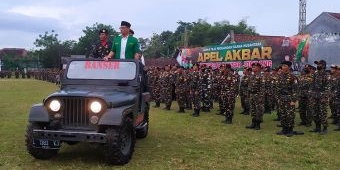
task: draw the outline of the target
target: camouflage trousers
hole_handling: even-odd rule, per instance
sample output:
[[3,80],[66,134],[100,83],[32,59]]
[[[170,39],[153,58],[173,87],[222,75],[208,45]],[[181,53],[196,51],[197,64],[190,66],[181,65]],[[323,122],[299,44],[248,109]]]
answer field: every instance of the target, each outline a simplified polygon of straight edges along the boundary
[[336,117],[338,121],[337,122],[339,123],[337,123],[340,127],[340,106],[339,108],[340,104],[340,97],[336,98],[335,97],[335,102],[336,106],[339,106],[335,108],[335,111]]
[[163,94],[161,98],[163,102],[164,102],[166,106],[171,106],[172,100],[172,92],[171,88],[163,88],[162,91],[163,89]]
[[192,96],[190,94],[190,90],[187,89],[185,92],[184,96],[185,100],[184,98],[185,102],[185,105],[186,107],[190,107],[191,109],[192,103]]
[[310,103],[310,98],[306,95],[304,95],[299,98],[299,111],[301,122],[305,123],[306,124],[311,124],[312,120],[312,117]]
[[313,122],[314,120],[315,124],[321,124],[325,127],[329,126],[328,125],[327,118],[327,111],[328,101],[326,97],[323,97],[319,95],[313,95],[311,99],[311,103],[313,114],[312,112],[313,118]]
[[265,93],[264,98],[264,111],[267,112],[271,112],[272,108],[272,102],[273,102],[272,98],[272,94],[270,93]]
[[262,94],[250,94],[249,100],[250,108],[250,114],[253,119],[254,120],[258,121],[262,121],[263,114],[264,110],[264,98]]
[[231,92],[223,92],[221,95],[221,102],[222,100],[221,106],[221,110],[224,112],[226,119],[232,119],[234,115],[235,101],[235,94],[234,94]]
[[212,95],[210,90],[204,90],[202,93],[202,107],[205,108],[210,108],[211,106]]
[[332,117],[334,117],[335,120],[337,118],[336,109],[337,111],[336,98],[335,97],[331,97],[329,101],[329,105]]
[[175,93],[176,91],[176,96],[178,105],[180,108],[184,108],[186,103],[186,94],[184,89],[180,89],[176,88]]
[[249,112],[249,99],[246,93],[244,92],[243,92],[240,94],[241,106],[245,112]]
[[156,102],[160,102],[161,100],[160,92],[160,88],[158,87],[155,87],[151,88],[151,93],[152,99]]
[[194,108],[195,109],[199,110],[201,107],[201,95],[199,91],[192,91],[192,101]]
[[295,114],[295,105],[291,105],[292,100],[292,96],[288,95],[281,95],[280,98],[279,102],[280,108],[279,106],[281,113],[281,125],[284,127],[292,127],[294,126]]

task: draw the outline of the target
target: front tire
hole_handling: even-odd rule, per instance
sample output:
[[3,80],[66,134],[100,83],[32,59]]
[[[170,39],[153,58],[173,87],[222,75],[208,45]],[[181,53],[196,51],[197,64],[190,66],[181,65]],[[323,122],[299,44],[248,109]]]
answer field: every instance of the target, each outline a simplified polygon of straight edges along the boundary
[[33,142],[34,138],[33,137],[33,129],[42,129],[40,128],[42,127],[35,123],[29,123],[26,130],[26,147],[29,154],[38,159],[49,159],[53,157],[58,154],[59,149],[49,149],[35,148]]
[[132,157],[134,150],[136,140],[136,136],[132,119],[128,117],[125,117],[124,119],[121,127],[111,127],[107,129],[106,130],[107,144],[105,144],[105,159],[108,164],[115,165],[123,165],[129,162],[129,161]]

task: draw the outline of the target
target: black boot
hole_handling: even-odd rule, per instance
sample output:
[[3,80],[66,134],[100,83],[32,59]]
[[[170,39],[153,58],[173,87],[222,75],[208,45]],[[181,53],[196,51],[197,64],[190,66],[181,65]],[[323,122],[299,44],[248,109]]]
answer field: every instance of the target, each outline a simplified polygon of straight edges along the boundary
[[260,127],[261,121],[257,120],[256,122],[255,120],[255,128],[254,129],[256,130],[260,130],[261,128]]
[[288,137],[292,137],[294,135],[293,128],[294,127],[288,127],[287,130],[286,136]]
[[320,123],[316,123],[316,128],[310,131],[310,132],[319,133],[321,132],[321,124]]
[[230,118],[225,117],[227,118],[223,121],[222,122],[226,124],[232,124],[232,119]]
[[187,108],[185,109],[189,110],[192,110],[192,104],[188,104]]
[[185,113],[184,107],[180,107],[178,111],[176,112],[181,113]]
[[340,131],[340,122],[338,120],[337,128],[333,130],[336,131]]
[[256,119],[252,119],[252,124],[245,127],[248,129],[254,129],[256,125],[255,120]]
[[320,133],[320,134],[325,135],[327,134],[328,130],[327,131],[327,126],[324,126],[321,132]]
[[194,112],[192,116],[197,117],[199,116],[200,110],[201,109],[194,109]]
[[276,134],[279,135],[286,135],[287,133],[287,127],[282,127],[282,130],[277,132]]
[[159,108],[160,106],[160,102],[156,102],[156,104],[152,107]]

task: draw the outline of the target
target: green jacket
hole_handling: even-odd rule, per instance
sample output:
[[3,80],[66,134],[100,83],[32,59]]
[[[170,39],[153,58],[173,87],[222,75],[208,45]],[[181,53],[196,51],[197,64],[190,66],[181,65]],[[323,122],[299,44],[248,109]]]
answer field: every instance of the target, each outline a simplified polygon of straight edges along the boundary
[[[125,59],[134,59],[134,56],[135,54],[140,52],[140,49],[139,44],[137,38],[134,37],[129,35],[128,38],[125,51]],[[121,42],[122,36],[116,36],[112,45],[111,51],[115,53],[114,58],[115,59],[120,59],[121,47]]]

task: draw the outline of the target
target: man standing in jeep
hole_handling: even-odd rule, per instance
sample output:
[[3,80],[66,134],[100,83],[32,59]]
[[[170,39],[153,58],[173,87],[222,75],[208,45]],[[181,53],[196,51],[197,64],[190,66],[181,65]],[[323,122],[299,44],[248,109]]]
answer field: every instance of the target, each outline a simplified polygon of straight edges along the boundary
[[109,39],[108,41],[108,37],[109,31],[108,33],[107,29],[101,29],[99,32],[99,37],[100,41],[94,45],[91,57],[98,58],[103,58],[107,55],[108,55],[110,51],[112,46],[112,43]]
[[122,21],[120,27],[121,35],[116,37],[112,45],[111,51],[108,55],[104,57],[104,60],[107,61],[112,58],[117,59],[134,59],[139,60],[140,58],[140,49],[139,44],[137,38],[134,37],[130,35],[130,29],[131,25],[130,23],[126,21]]

